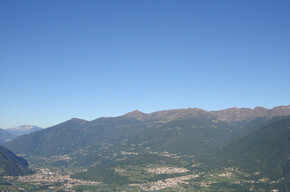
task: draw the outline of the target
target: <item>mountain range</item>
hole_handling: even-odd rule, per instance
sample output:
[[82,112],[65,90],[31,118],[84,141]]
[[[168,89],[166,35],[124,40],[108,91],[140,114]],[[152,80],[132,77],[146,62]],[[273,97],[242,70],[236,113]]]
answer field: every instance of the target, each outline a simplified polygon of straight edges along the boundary
[[[258,107],[253,109],[245,108],[233,108],[216,111],[207,111],[195,108],[160,111],[147,114],[136,110],[119,117],[103,117],[90,121],[74,118],[54,126],[28,134],[20,136],[13,140],[4,144],[4,146],[16,153],[23,153],[29,157],[39,157],[43,159],[54,159],[58,157],[69,157],[65,160],[49,161],[49,166],[72,167],[86,167],[87,171],[75,175],[76,178],[92,180],[102,177],[101,182],[113,182],[130,183],[127,177],[120,177],[112,171],[118,167],[122,166],[139,165],[146,166],[153,162],[157,167],[161,162],[162,166],[169,165],[181,166],[194,171],[193,163],[199,162],[199,169],[208,171],[225,167],[236,167],[253,175],[258,172],[260,178],[268,178],[279,181],[276,187],[282,191],[290,190],[290,155],[290,131],[290,106],[280,106],[269,109]],[[182,158],[178,159],[167,156],[157,155],[162,154],[173,154]],[[101,173],[107,175],[103,177]]]
[[[204,110],[196,108],[167,110],[146,114],[137,110],[118,117],[104,117],[91,121],[84,120],[75,118],[49,128],[26,135],[21,136],[12,141],[5,144],[10,150],[19,153],[33,154],[42,156],[61,155],[76,152],[84,149],[92,151],[89,155],[101,153],[101,148],[105,146],[116,152],[130,149],[146,152],[148,149],[157,151],[164,150],[172,152],[180,152],[188,154],[193,154],[207,150],[211,148],[225,143],[239,136],[247,134],[272,121],[276,117],[290,116],[290,106],[281,106],[271,109],[267,109],[260,107],[254,109],[242,108],[232,108],[219,111],[212,111],[208,112]],[[137,145],[133,147],[129,146]]]

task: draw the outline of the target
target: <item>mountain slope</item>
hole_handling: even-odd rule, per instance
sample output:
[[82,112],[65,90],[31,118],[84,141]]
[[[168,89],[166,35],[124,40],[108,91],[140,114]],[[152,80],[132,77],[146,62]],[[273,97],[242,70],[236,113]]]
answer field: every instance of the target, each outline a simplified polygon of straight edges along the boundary
[[26,160],[22,158],[17,156],[12,152],[5,148],[1,146],[0,147],[0,176],[5,175],[14,176],[18,175],[22,175],[32,173],[27,167],[28,167],[28,164]]
[[[80,123],[73,120],[68,121],[47,129],[18,137],[15,141],[4,144],[10,149],[16,152],[45,156],[57,155],[70,153],[87,148],[85,149],[99,153],[99,149],[104,147],[106,143],[110,144],[109,148],[118,152],[132,148],[130,145],[137,145],[141,147],[134,147],[135,150],[141,151],[147,148],[154,150],[167,150],[177,152],[193,153],[206,147],[222,143],[230,138],[231,130],[235,129],[235,126],[226,122],[221,122],[211,117],[211,115],[206,113],[199,114],[194,117],[162,122],[147,119],[146,121],[140,120],[140,117],[128,115],[112,118],[101,118],[90,122],[86,121]],[[123,139],[128,142],[122,144]]]
[[24,125],[20,126],[12,128],[6,129],[6,131],[10,133],[18,136],[31,133],[35,131],[42,130],[42,128],[32,125]]
[[[254,124],[261,124],[278,115],[285,115],[290,114],[290,106],[276,108],[259,110],[257,109],[231,109],[214,112],[208,112],[201,109],[179,109],[157,112],[146,114],[139,111],[134,111],[119,117],[100,118],[92,121],[88,121],[77,119],[73,119],[52,127],[26,135],[21,136],[13,141],[5,144],[6,147],[18,153],[24,153],[42,156],[61,155],[75,152],[86,151],[87,155],[103,153],[105,147],[110,153],[108,154],[118,153],[125,150],[145,151],[149,149],[156,151],[164,150],[174,152],[192,154],[210,149],[211,147],[220,145],[241,134],[245,134],[251,131]],[[245,115],[248,110],[249,115]],[[93,157],[90,161],[97,158]]]
[[10,133],[3,129],[0,129],[0,144],[4,144],[4,143],[12,140],[17,137],[17,136],[11,133]]
[[238,166],[246,170],[251,172],[255,172],[259,171],[262,175],[276,179],[283,177],[289,176],[290,172],[290,118],[288,118],[269,124],[253,132],[248,135],[234,141],[226,145],[222,150],[218,151],[211,155],[204,157],[204,161],[211,167],[228,166]]
[[12,146],[7,143],[8,148],[18,153],[27,153],[41,155],[45,155],[66,154],[72,151],[70,149],[78,149],[83,146],[87,142],[83,138],[83,133],[81,130],[82,124],[86,122],[86,121],[79,119],[74,118],[70,120],[52,127],[48,129],[43,129],[43,130],[31,133],[31,134],[19,136]]

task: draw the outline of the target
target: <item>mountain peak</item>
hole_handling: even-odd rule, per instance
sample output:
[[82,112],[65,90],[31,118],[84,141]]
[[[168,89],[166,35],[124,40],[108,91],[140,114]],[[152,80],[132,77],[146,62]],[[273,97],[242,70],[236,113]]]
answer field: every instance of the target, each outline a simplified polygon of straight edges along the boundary
[[138,110],[135,110],[131,112],[125,114],[124,117],[137,119],[138,120],[144,120],[144,115],[146,115],[142,112]]
[[75,118],[73,118],[69,120],[76,121],[83,121],[83,119],[77,118],[73,117]]
[[87,122],[88,121],[83,119],[77,118],[73,118],[69,120],[66,122],[71,122],[78,123],[82,124]]
[[258,106],[256,107],[252,110],[259,111],[267,111],[267,109],[261,106]]
[[144,113],[136,109],[137,110],[135,110],[131,112],[128,113],[136,113],[141,114],[139,113],[143,114],[144,114]]

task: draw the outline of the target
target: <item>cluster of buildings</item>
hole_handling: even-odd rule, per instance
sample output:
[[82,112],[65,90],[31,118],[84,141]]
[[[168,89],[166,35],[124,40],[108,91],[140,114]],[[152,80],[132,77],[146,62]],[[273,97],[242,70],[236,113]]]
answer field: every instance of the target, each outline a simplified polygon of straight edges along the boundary
[[[36,174],[24,176],[17,176],[16,179],[18,182],[29,183],[33,183],[37,185],[39,185],[51,183],[60,183],[66,188],[70,188],[75,186],[84,185],[91,185],[96,186],[100,184],[100,182],[91,181],[77,180],[79,179],[70,178],[70,175],[62,175],[57,172],[53,172],[46,168],[42,168],[38,170]],[[10,179],[12,178],[7,178]]]
[[188,169],[175,167],[161,167],[159,168],[149,168],[145,170],[148,172],[154,174],[170,174],[181,173],[185,173],[189,171]]
[[199,177],[199,175],[195,174],[197,175],[189,175],[178,177],[168,178],[164,180],[160,180],[156,182],[150,182],[142,184],[129,184],[132,186],[136,186],[141,188],[142,190],[149,191],[162,190],[160,189],[171,187],[175,187],[179,185],[179,184],[183,184],[187,180],[193,179]]
[[70,159],[72,158],[67,155],[57,155],[57,156],[43,157],[42,160],[52,160],[57,161],[68,160],[72,160]]

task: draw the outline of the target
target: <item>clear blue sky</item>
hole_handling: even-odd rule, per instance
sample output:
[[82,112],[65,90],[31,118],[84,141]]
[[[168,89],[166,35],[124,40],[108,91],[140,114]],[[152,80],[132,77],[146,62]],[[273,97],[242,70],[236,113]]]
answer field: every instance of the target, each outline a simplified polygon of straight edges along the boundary
[[262,106],[269,108],[280,105],[290,105],[290,1],[270,0],[230,0],[226,1],[198,0],[157,0],[80,1],[64,1],[54,0],[30,1],[0,0],[0,127],[7,128],[25,124],[34,124],[45,128],[75,117],[91,120],[103,116],[117,116],[136,109],[147,113],[166,109],[196,107],[208,110],[217,110],[232,107],[249,107]]

